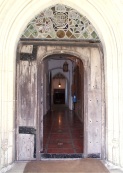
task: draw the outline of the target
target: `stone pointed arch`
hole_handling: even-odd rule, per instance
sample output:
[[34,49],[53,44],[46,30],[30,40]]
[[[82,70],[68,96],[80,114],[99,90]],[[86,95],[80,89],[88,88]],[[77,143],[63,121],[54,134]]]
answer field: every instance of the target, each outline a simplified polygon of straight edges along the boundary
[[[1,165],[0,169],[7,169],[3,167],[9,166],[7,167],[10,168],[10,164],[15,160],[15,135],[14,118],[15,110],[14,112],[15,98],[14,94],[15,86],[15,69],[16,51],[18,40],[19,40],[24,29],[30,20],[42,10],[59,2],[71,7],[75,9],[82,14],[84,14],[93,24],[97,31],[103,45],[104,55],[104,66],[106,81],[106,121],[107,121],[105,130],[107,138],[106,143],[106,155],[103,157],[111,162],[123,167],[123,158],[122,151],[123,147],[122,136],[123,136],[122,129],[123,111],[122,107],[123,89],[123,80],[122,76],[123,72],[122,68],[123,64],[122,58],[123,56],[122,46],[123,44],[123,33],[122,35],[123,27],[122,23],[123,17],[123,4],[121,0],[113,1],[114,0],[109,1],[97,0],[99,1],[81,0],[76,1],[72,0],[51,0],[41,1],[37,0],[33,1],[27,0],[15,1],[11,0],[7,1],[2,0],[0,7],[1,11],[0,16],[1,23],[0,32],[0,47],[1,61],[0,66],[1,76],[0,80],[1,84],[0,96],[1,94],[1,105],[0,109],[1,115],[0,119],[1,119],[0,123],[2,131],[1,132],[1,145],[0,143],[1,152]],[[6,156],[5,154],[4,145],[6,150]]]

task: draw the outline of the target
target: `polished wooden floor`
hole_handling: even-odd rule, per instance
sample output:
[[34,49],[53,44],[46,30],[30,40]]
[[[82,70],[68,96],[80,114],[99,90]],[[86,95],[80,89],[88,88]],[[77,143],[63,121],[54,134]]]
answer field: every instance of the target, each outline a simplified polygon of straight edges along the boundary
[[56,105],[58,106],[53,107],[53,110],[48,113],[48,114],[44,116],[44,127],[43,131],[44,135],[43,137],[44,139],[43,147],[44,149],[43,153],[48,154],[72,154],[83,153],[83,124],[75,114],[74,111],[72,111],[68,110],[65,106]]

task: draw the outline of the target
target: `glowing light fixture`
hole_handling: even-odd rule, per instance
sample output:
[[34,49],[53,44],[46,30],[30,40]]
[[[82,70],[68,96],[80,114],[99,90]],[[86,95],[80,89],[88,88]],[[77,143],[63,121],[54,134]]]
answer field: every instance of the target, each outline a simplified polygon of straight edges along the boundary
[[61,86],[60,79],[59,82],[58,86],[60,89]]
[[60,78],[60,73],[59,76],[59,82],[58,87],[60,88],[61,87]]
[[61,85],[60,82],[58,86],[59,86],[60,89]]

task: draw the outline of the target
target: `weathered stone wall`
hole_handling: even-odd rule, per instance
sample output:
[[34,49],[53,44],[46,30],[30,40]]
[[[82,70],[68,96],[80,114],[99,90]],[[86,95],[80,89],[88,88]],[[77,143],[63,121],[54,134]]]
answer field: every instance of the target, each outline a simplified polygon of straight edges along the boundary
[[15,103],[15,65],[17,44],[20,37],[24,29],[28,23],[34,16],[47,7],[56,3],[62,3],[66,5],[70,6],[75,9],[79,12],[87,17],[95,27],[97,31],[103,45],[104,59],[105,81],[106,113],[106,125],[105,129],[106,135],[106,159],[116,165],[123,167],[123,157],[122,153],[123,149],[123,108],[122,110],[123,101],[123,51],[122,47],[123,43],[123,33],[122,35],[123,27],[123,1],[121,0],[75,0],[77,1],[71,0],[47,0],[43,1],[33,0],[8,0],[0,0],[0,25],[1,23],[0,32],[0,139],[0,163],[1,169],[7,166],[12,163],[15,159],[15,125],[14,121]]

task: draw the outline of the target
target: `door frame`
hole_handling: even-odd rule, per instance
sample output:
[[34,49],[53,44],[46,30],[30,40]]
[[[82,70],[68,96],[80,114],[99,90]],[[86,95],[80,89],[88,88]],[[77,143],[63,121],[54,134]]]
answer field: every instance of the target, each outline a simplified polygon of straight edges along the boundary
[[[30,41],[31,40],[21,40],[20,42],[21,44],[25,44],[32,45],[33,44],[38,46],[38,49],[41,49],[41,54],[38,54],[37,52],[37,118],[36,123],[37,121],[36,134],[36,160],[40,160],[41,158],[41,153],[43,149],[43,98],[41,97],[41,93],[43,93],[43,79],[41,74],[43,74],[43,68],[42,63],[45,58],[51,55],[56,54],[67,54],[72,55],[80,59],[83,63],[84,69],[84,157],[88,157],[87,144],[88,140],[87,127],[88,123],[87,110],[87,98],[88,96],[87,87],[85,87],[88,83],[87,82],[88,71],[87,73],[86,67],[88,66],[88,62],[85,62],[85,61],[82,54],[78,51],[77,53],[75,50],[70,50],[68,47],[70,46],[74,48],[79,47],[94,47],[99,48],[100,53],[101,65],[102,63],[101,69],[102,67],[101,73],[102,91],[102,99],[101,122],[101,156],[99,156],[103,159],[105,158],[105,154],[106,150],[105,146],[105,139],[106,135],[105,130],[105,103],[104,105],[105,99],[105,94],[104,89],[105,91],[104,84],[104,64],[102,46],[101,47],[100,43],[96,42],[91,43],[87,41],[86,42],[80,41],[58,41],[60,42],[50,40],[50,41],[51,42],[38,40],[39,41],[34,40]],[[51,49],[46,51],[46,50],[48,46],[51,46],[52,48],[57,47],[61,47],[61,49]]]

